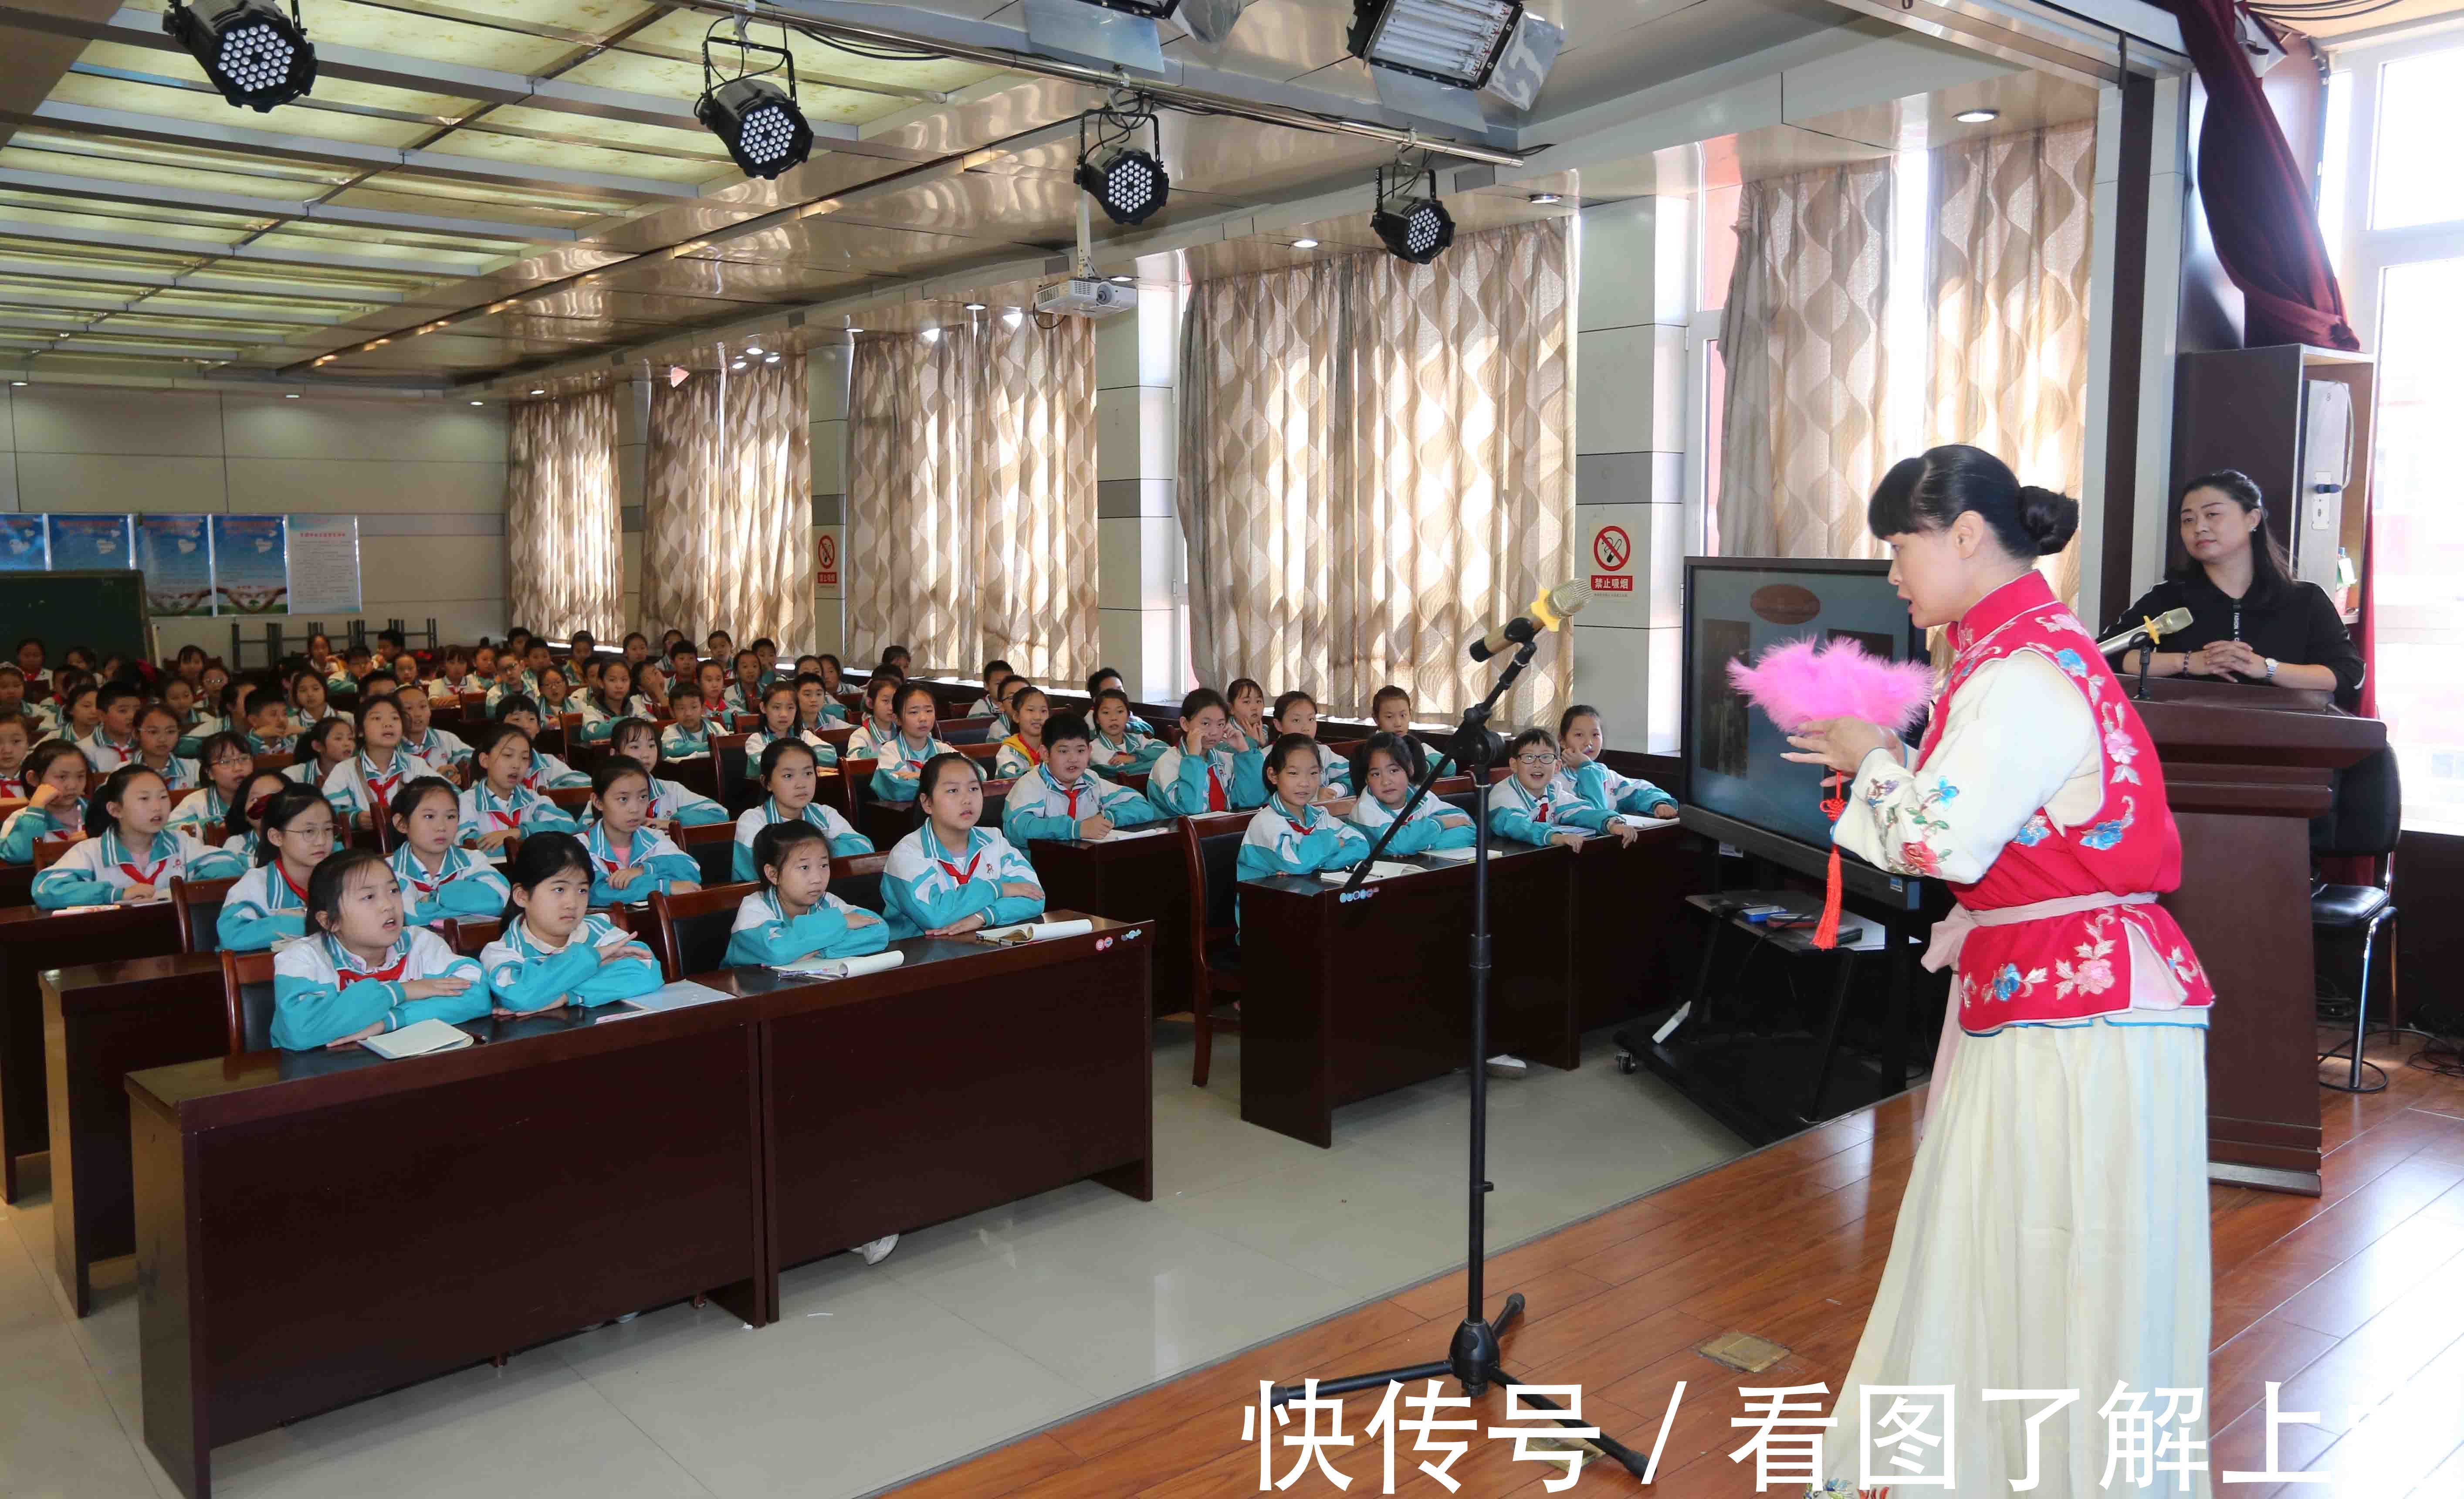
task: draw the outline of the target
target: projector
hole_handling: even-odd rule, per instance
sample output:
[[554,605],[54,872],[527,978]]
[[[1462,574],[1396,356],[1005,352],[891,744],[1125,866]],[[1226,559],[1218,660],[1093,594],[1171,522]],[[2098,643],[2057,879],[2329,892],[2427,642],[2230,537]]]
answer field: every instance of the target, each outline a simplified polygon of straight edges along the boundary
[[1138,300],[1135,287],[1097,279],[1074,278],[1042,287],[1035,296],[1035,311],[1042,313],[1089,318],[1102,318],[1135,309]]

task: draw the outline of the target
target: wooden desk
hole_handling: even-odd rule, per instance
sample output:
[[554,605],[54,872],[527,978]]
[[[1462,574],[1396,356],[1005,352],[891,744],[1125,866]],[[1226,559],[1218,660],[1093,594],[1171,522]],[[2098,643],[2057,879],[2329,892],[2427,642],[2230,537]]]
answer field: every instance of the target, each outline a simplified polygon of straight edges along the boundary
[[782,1266],[1089,1177],[1143,1199],[1151,1196],[1152,1122],[1146,964],[1154,934],[1100,920],[1090,935],[1011,950],[915,938],[903,968],[841,982],[788,982],[766,969],[733,970],[699,981],[741,997],[661,1014],[552,1016],[467,1025],[477,1046],[387,1065],[367,1052],[256,1053],[130,1073],[145,1442],[189,1499],[208,1499],[211,1446],[635,1311],[708,1291],[751,1325],[775,1320]]
[[[1698,839],[1674,825],[1643,831],[1630,848],[1608,836],[1589,838],[1574,858],[1574,969],[1580,1028],[1589,1030],[1659,1007],[1675,989],[1679,973],[1671,953],[1691,941],[1692,927],[1683,915],[1684,896],[1702,890],[1706,870]],[[1527,847],[1500,838],[1498,847]]]
[[221,1056],[227,1044],[220,963],[217,955],[185,955],[127,959],[45,972],[42,977],[44,1054],[49,1095],[51,1196],[56,1273],[77,1317],[90,1311],[90,1268],[95,1261],[132,1253],[136,1245],[130,1161],[129,1100],[122,1082],[128,1071]]
[[20,1198],[19,1157],[47,1149],[48,1122],[40,975],[46,969],[84,963],[107,957],[119,959],[171,955],[179,950],[174,914],[168,901],[68,915],[47,913],[32,906],[0,909],[0,1201],[14,1202]]
[[[1464,1067],[1470,1044],[1468,955],[1472,873],[1470,866],[1411,858],[1428,872],[1367,884],[1348,899],[1336,886],[1294,875],[1242,883],[1242,1115],[1244,1120],[1320,1146],[1331,1146],[1333,1109]],[[1581,1032],[1573,979],[1574,855],[1565,849],[1507,846],[1492,862],[1490,1047],[1567,1069],[1577,1065]]]
[[[1044,884],[1049,905],[1152,924],[1160,943],[1154,957],[1154,1013],[1164,1015],[1187,1012],[1194,1004],[1195,980],[1189,961],[1190,899],[1187,868],[1177,841],[1168,830],[1150,836],[1105,843],[1036,840],[1023,846]],[[1253,812],[1214,814],[1198,819],[1201,836],[1243,830]]]

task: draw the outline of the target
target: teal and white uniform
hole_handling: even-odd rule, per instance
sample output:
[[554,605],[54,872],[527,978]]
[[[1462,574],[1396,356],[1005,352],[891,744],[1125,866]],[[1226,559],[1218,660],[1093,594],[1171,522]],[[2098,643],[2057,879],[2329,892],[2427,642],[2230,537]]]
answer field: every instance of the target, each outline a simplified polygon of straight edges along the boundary
[[688,731],[678,723],[671,723],[661,732],[659,743],[663,760],[679,761],[706,758],[711,755],[711,724],[706,720],[699,731]]
[[654,774],[651,779],[654,795],[650,816],[653,821],[671,821],[686,827],[715,825],[729,821],[724,805],[716,801],[675,782],[657,778]]
[[[792,738],[812,749],[818,764],[834,767],[840,761],[837,749],[812,730],[792,730]],[[747,734],[743,748],[749,765],[756,765],[766,749],[775,739],[764,727]]]
[[[1026,856],[998,832],[979,826],[970,829],[965,849],[954,851],[943,847],[930,823],[903,838],[891,851],[883,871],[881,886],[893,937],[913,937],[983,912],[986,926],[999,926],[1035,918],[1045,909],[1040,880]],[[1031,897],[1002,894],[1002,883],[1031,883],[1039,893]]]
[[1174,744],[1154,761],[1147,789],[1148,799],[1173,815],[1196,815],[1217,810],[1246,810],[1262,806],[1269,797],[1263,779],[1264,755],[1258,751],[1220,747],[1200,756],[1192,756]]
[[224,842],[224,830],[228,824],[231,808],[229,803],[215,787],[209,784],[192,791],[177,803],[166,825],[167,828],[187,830],[203,840],[219,845]]
[[449,918],[479,919],[500,917],[510,898],[510,886],[502,874],[486,858],[464,849],[448,847],[438,867],[430,870],[407,843],[397,849],[388,863],[398,877],[407,923],[425,927]]
[[441,771],[445,766],[468,763],[473,752],[471,746],[457,737],[431,724],[423,734],[416,737],[406,734],[400,747],[404,751],[416,757]]
[[1055,778],[1047,764],[1017,779],[1001,810],[1003,836],[1020,847],[1037,839],[1061,841],[1077,840],[1079,824],[1100,813],[1123,828],[1162,821],[1167,815],[1135,791],[1088,774],[1066,785]]
[[174,793],[194,790],[201,783],[199,766],[195,759],[184,759],[175,754],[168,758],[166,764],[159,766],[147,764],[140,758],[135,758],[126,762],[132,764],[145,764],[145,768],[153,769],[164,778],[168,788]]
[[141,855],[121,842],[118,829],[106,827],[99,835],[74,843],[59,860],[35,874],[31,891],[34,906],[46,910],[116,903],[123,892],[140,885],[164,888],[172,877],[198,880],[236,877],[245,871],[241,861],[231,852],[210,847],[187,831],[165,827]]
[[1171,746],[1160,740],[1142,734],[1133,720],[1118,740],[1108,738],[1099,731],[1090,732],[1094,758],[1089,766],[1099,775],[1121,777],[1149,770]]
[[385,805],[410,781],[439,775],[435,767],[398,746],[386,764],[380,766],[363,752],[337,765],[322,783],[321,790],[341,817],[345,818]]
[[182,725],[179,738],[174,746],[174,754],[192,760],[200,756],[203,739],[227,729],[226,721],[218,716],[205,714],[194,714]]
[[1260,808],[1251,819],[1238,852],[1236,866],[1239,878],[1244,880],[1344,869],[1356,865],[1369,852],[1370,843],[1359,828],[1312,805],[1294,814],[1279,800]]
[[620,712],[610,712],[600,703],[596,693],[571,697],[566,705],[582,715],[578,732],[580,739],[584,742],[600,742],[609,738],[616,723],[627,717],[652,718],[653,715],[645,696],[636,694],[627,700]]
[[[484,1017],[490,1008],[479,963],[455,953],[437,934],[411,926],[404,931],[380,965],[366,965],[329,934],[287,946],[275,957],[275,1011],[270,1038],[284,1050],[306,1050],[319,1048],[381,1022],[387,1032],[430,1018],[455,1025]],[[405,986],[420,980],[451,977],[470,981],[460,994],[418,1000],[405,999]]]
[[857,726],[845,746],[844,756],[847,759],[880,759],[885,747],[898,737],[898,731],[894,726],[885,729],[869,720]]
[[[731,965],[784,966],[801,960],[852,958],[884,950],[890,939],[890,923],[825,892],[818,904],[802,915],[790,918],[782,914],[774,893],[765,889],[748,895],[740,902],[724,959]],[[875,917],[861,925],[850,925],[850,918],[859,914]]]
[[519,783],[531,790],[542,792],[547,790],[589,785],[591,777],[577,771],[556,755],[535,748],[530,768]]
[[[903,735],[893,737],[876,752],[877,765],[870,786],[873,795],[886,802],[905,805],[914,801],[919,783],[916,778],[924,764],[936,755],[956,753],[954,747],[933,737],[920,751],[911,744]],[[905,778],[893,773],[900,770],[910,773]]]
[[70,735],[69,741],[82,752],[97,776],[105,775],[137,759],[139,753],[137,741],[133,734],[127,741],[119,743],[112,741],[99,724],[90,736],[81,737]]
[[[636,829],[625,846],[616,845],[603,822],[594,821],[583,838],[593,867],[591,905],[646,905],[653,893],[666,891],[678,882],[699,884],[699,865],[663,833],[648,826]],[[609,883],[607,876],[620,869],[638,866],[643,872],[621,889]]]
[[[1386,852],[1399,857],[1445,849],[1471,848],[1476,844],[1476,830],[1469,815],[1433,794],[1422,799],[1402,829],[1386,846]],[[1357,798],[1348,818],[1373,844],[1395,818],[1395,811],[1365,791]]]
[[295,752],[296,736],[279,735],[268,739],[252,731],[243,737],[252,754],[264,756],[291,754]]
[[228,951],[264,951],[284,940],[306,935],[305,890],[292,885],[276,861],[249,868],[228,893],[216,922],[219,946]]
[[469,844],[495,831],[515,831],[524,836],[542,831],[579,832],[577,821],[539,793],[518,783],[511,796],[499,798],[484,780],[460,795],[460,823],[456,841]]
[[[793,820],[771,799],[747,810],[737,820],[731,872],[737,881],[753,881],[759,878],[753,852],[755,839],[762,828],[774,823]],[[877,851],[871,841],[852,827],[840,813],[816,800],[803,809],[802,819],[823,831],[833,857],[848,857]]]
[[0,864],[31,864],[33,859],[35,840],[70,834],[83,829],[84,803],[81,799],[40,808],[30,806],[14,811],[0,827]]
[[525,919],[517,919],[484,948],[479,959],[494,1004],[511,1011],[539,1011],[562,999],[577,1007],[589,1007],[647,994],[660,987],[665,981],[657,963],[635,956],[602,962],[601,951],[626,947],[633,938],[603,914],[592,913],[561,944],[551,948],[529,930]]
[[1535,797],[1511,775],[1492,785],[1485,805],[1493,834],[1531,845],[1547,845],[1556,830],[1598,833],[1608,826],[1612,815],[1562,793],[1554,780],[1541,795]]
[[1646,780],[1622,776],[1594,760],[1568,769],[1561,769],[1550,784],[1551,799],[1564,795],[1607,814],[1663,815],[1658,808],[1676,809],[1675,798]]

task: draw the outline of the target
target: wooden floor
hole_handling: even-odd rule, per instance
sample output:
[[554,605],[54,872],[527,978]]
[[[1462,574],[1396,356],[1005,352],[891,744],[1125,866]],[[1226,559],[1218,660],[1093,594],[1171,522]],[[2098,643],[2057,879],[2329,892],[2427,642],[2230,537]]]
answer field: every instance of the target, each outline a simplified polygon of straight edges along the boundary
[[[1507,1290],[1522,1290],[1531,1311],[1508,1341],[1508,1368],[1530,1381],[1580,1384],[1590,1421],[1647,1453],[1679,1378],[1688,1387],[1649,1491],[1614,1467],[1587,1466],[1574,1493],[1638,1492],[1712,1499],[1753,1493],[1751,1464],[1731,1464],[1738,1384],[1839,1383],[1882,1268],[1913,1150],[1913,1096],[1838,1120],[1493,1259],[1490,1314]],[[2263,1382],[2282,1381],[2281,1409],[2319,1412],[2321,1425],[2284,1430],[2282,1469],[2331,1468],[2334,1486],[2218,1486],[2217,1495],[2464,1496],[2464,1082],[2400,1065],[2419,1043],[2390,1039],[2369,1048],[2394,1080],[2387,1092],[2358,1097],[2324,1091],[2324,1195],[2316,1200],[2232,1187],[2211,1188],[2215,1289],[2211,1424],[2213,1471],[2263,1469]],[[1258,1493],[1258,1454],[1242,1440],[1243,1411],[1263,1379],[1353,1372],[1441,1358],[1462,1311],[1459,1274],[1425,1284],[906,1486],[904,1499],[1163,1495],[1193,1499]],[[1463,1499],[1536,1498],[1559,1466],[1511,1463],[1512,1443],[1478,1441],[1454,1468]],[[1703,1340],[1736,1329],[1790,1348],[1786,1360],[1748,1379],[1694,1352]],[[1353,1476],[1348,1495],[1378,1494],[1383,1484],[1377,1445],[1362,1438],[1336,1466]],[[1447,1493],[1398,1452],[1396,1492],[1443,1499]],[[1344,1430],[1357,1436],[1375,1401],[1357,1395],[1346,1404]],[[1335,1495],[1336,1487],[1313,1471],[1284,1493]],[[1493,1393],[1473,1412],[1486,1426],[1503,1405]]]

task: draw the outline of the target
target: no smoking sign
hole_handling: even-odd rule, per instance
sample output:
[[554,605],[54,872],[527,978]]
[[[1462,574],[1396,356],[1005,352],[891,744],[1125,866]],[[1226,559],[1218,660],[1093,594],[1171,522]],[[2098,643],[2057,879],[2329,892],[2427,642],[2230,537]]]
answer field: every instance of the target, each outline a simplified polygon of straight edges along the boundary
[[1595,592],[1633,592],[1633,578],[1624,572],[1632,555],[1631,540],[1623,528],[1614,525],[1605,525],[1595,533],[1592,546],[1594,561],[1600,570],[1590,577],[1589,585]]

